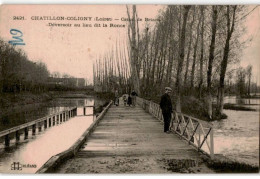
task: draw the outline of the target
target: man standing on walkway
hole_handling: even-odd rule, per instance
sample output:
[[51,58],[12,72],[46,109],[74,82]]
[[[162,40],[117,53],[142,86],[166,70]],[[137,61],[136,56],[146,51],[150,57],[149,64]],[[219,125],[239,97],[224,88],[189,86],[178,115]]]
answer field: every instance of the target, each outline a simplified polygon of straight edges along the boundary
[[160,107],[162,110],[162,112],[164,120],[164,132],[168,133],[170,132],[169,130],[171,118],[172,108],[172,104],[171,99],[169,95],[171,93],[172,89],[169,87],[165,87],[165,93],[161,96]]

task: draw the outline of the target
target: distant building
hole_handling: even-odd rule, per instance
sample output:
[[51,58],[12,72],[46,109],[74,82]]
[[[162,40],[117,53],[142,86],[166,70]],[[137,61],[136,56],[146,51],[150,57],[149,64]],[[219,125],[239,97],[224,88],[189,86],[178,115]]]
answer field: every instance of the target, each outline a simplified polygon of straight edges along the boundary
[[69,87],[77,87],[82,88],[86,86],[85,83],[85,79],[83,78],[59,78],[49,77],[48,79],[48,83],[54,85],[59,85]]
[[86,86],[85,83],[85,79],[83,78],[77,78],[77,87],[85,87]]

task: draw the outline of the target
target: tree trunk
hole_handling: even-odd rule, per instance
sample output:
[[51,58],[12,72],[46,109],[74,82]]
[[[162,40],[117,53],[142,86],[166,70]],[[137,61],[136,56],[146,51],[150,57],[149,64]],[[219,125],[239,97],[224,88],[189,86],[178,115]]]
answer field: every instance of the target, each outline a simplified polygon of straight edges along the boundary
[[130,16],[130,14],[128,8],[127,9],[128,18],[131,19],[134,19],[133,21],[129,21],[129,23],[128,34],[131,47],[130,55],[131,69],[132,82],[135,90],[140,96],[140,88],[137,65],[138,63],[138,44],[136,40],[136,33],[138,32],[138,28],[136,28],[136,24],[138,24],[138,22],[136,18],[136,5],[133,5],[133,11],[132,18]]
[[218,15],[217,6],[212,6],[212,18],[211,31],[212,31],[210,47],[209,52],[208,70],[207,73],[207,84],[208,102],[208,115],[211,120],[212,118],[212,102],[211,87],[212,69],[213,59],[214,61],[215,45],[216,34],[217,26],[217,21]]
[[201,8],[201,16],[202,20],[201,31],[201,46],[200,61],[200,74],[199,78],[200,76],[199,87],[199,99],[203,98],[202,97],[202,93],[203,77],[203,66],[204,50],[204,6],[199,7]]
[[221,67],[219,83],[219,91],[217,107],[217,113],[221,115],[222,115],[223,111],[223,107],[224,103],[223,104],[224,94],[224,83],[226,71],[229,55],[230,46],[230,42],[231,38],[234,28],[235,22],[236,6],[233,7],[233,14],[231,18],[230,15],[230,7],[228,4],[227,9],[227,18],[226,16],[227,22],[227,36],[225,44],[224,51],[223,59],[221,63]]
[[197,31],[195,43],[194,47],[193,60],[192,68],[191,73],[191,83],[190,88],[191,86],[191,91],[193,91],[194,85],[194,80],[195,70],[196,62],[197,54],[197,50],[199,35],[199,29],[201,20],[199,20],[197,27]]
[[177,71],[177,77],[175,85],[176,90],[177,94],[176,109],[177,112],[181,112],[181,106],[180,101],[182,80],[181,78],[181,74],[183,65],[184,57],[184,51],[186,31],[186,25],[187,21],[188,13],[191,7],[190,5],[185,5],[184,8],[183,17],[183,21],[181,31],[180,43],[179,50],[178,66]]
[[189,69],[190,57],[191,48],[192,40],[192,28],[193,26],[196,13],[195,9],[193,13],[193,18],[191,23],[190,24],[190,29],[189,27],[190,33],[188,48],[188,51],[186,61],[186,66],[184,78],[184,87],[188,86],[187,85],[186,82],[187,84],[187,78]]

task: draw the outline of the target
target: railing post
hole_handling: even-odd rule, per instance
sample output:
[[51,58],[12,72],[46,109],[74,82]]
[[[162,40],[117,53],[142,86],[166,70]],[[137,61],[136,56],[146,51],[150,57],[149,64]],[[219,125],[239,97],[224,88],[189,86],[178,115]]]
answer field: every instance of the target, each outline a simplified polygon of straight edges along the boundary
[[16,141],[19,141],[20,139],[20,135],[19,131],[16,131],[15,135],[16,137]]
[[35,135],[36,131],[36,125],[35,123],[32,127],[32,135]]
[[45,121],[44,119],[44,129],[46,129],[48,125],[48,117]]
[[62,117],[62,112],[60,115],[60,123],[62,123],[63,122]]
[[27,127],[25,128],[24,129],[24,139],[28,139],[28,127]]
[[53,126],[52,125],[52,117],[50,117],[49,120],[49,127]]
[[199,127],[198,131],[199,135],[198,144],[198,150],[200,150],[199,145],[200,147],[201,141],[201,131]]
[[41,132],[42,128],[41,122],[39,122],[38,125],[38,131]]
[[53,121],[51,122],[53,122],[53,126],[55,126],[55,114],[53,117]]
[[10,140],[9,135],[8,133],[5,137],[5,145],[7,148],[10,144]]
[[213,138],[214,132],[213,127],[211,128],[210,137],[210,154],[212,160],[214,157],[214,136]]
[[56,115],[56,124],[59,124],[59,115]]

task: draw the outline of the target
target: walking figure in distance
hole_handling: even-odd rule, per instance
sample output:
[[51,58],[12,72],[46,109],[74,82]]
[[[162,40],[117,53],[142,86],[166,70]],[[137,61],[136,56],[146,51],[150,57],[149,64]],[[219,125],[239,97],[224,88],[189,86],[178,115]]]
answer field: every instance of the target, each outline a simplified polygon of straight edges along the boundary
[[135,91],[134,89],[131,94],[132,98],[132,103],[134,107],[136,104],[136,96],[138,96],[138,95]]
[[119,94],[117,89],[116,88],[114,95],[114,105],[118,106],[119,104]]
[[170,133],[170,128],[169,130],[170,125],[172,109],[172,104],[171,99],[169,94],[171,93],[172,89],[169,87],[165,87],[165,93],[161,96],[160,107],[162,110],[162,112],[164,120],[164,132],[169,133]]
[[124,106],[126,106],[127,102],[127,97],[128,99],[127,94],[124,94],[123,96]]
[[132,98],[130,94],[131,93],[129,93],[127,101],[127,103],[130,107],[132,104]]

